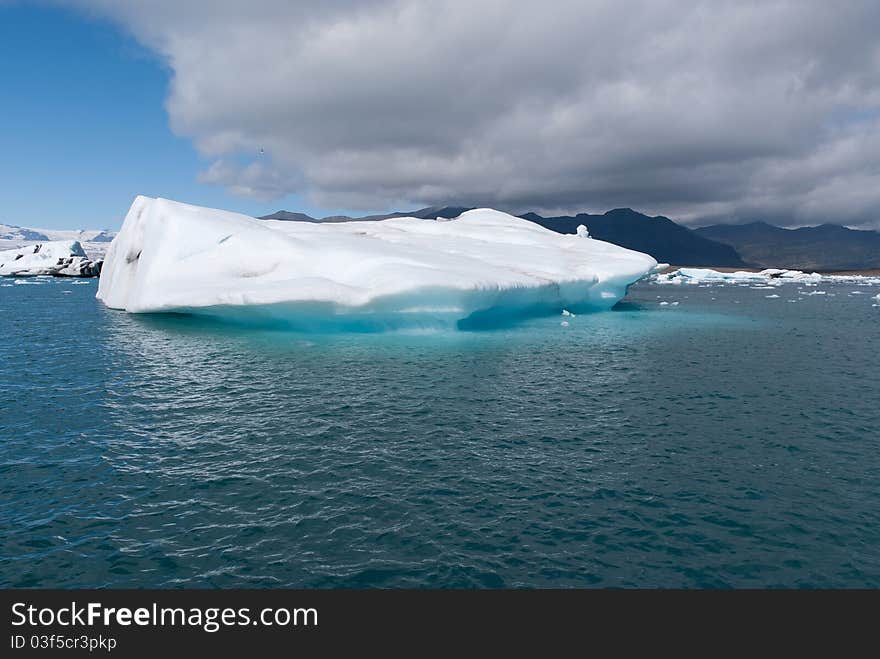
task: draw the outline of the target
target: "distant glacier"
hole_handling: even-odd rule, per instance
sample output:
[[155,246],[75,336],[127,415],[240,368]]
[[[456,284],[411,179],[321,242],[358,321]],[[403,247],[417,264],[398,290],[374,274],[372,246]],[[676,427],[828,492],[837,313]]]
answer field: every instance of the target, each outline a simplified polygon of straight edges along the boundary
[[117,232],[104,229],[46,229],[22,227],[4,224],[0,224],[0,252],[38,244],[50,243],[78,243],[82,248],[89,259],[96,262],[102,260],[110,243],[115,236]]

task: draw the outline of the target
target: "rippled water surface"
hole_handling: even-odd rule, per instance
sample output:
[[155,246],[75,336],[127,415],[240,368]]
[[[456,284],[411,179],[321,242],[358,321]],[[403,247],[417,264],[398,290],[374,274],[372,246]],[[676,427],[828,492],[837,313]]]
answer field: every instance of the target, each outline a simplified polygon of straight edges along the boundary
[[752,288],[638,285],[616,311],[566,319],[544,318],[489,332],[310,335],[224,327],[181,317],[140,317],[107,310],[94,300],[95,281],[32,280],[26,286],[0,282],[0,586],[126,587],[291,587],[880,586],[880,310],[870,298],[879,290],[835,283],[816,296],[787,283],[773,299]]

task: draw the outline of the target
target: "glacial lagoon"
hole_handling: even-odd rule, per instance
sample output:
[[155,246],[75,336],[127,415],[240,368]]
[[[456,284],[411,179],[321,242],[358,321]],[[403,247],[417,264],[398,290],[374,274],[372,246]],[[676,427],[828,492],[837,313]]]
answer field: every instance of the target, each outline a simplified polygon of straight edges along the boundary
[[776,587],[880,587],[880,311],[877,285],[787,283],[771,290],[748,284],[661,285],[640,281],[611,312],[525,319],[489,330],[309,334],[232,326],[178,315],[136,315],[108,309],[95,299],[97,280],[0,278],[0,585],[18,587]]

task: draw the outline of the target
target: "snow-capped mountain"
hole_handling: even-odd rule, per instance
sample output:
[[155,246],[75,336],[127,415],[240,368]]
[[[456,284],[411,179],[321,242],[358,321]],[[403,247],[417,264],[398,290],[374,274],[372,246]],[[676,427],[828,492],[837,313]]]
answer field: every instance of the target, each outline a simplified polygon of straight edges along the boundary
[[97,260],[103,259],[109,244],[115,236],[116,232],[102,229],[66,230],[22,227],[0,223],[0,250],[12,249],[35,243],[66,241],[78,241],[81,245],[90,259]]

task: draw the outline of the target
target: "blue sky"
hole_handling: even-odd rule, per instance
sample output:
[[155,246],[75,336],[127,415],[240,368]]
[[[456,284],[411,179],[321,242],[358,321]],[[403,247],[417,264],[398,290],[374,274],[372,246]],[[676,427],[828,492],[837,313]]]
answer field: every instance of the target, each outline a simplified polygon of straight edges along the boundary
[[173,135],[164,106],[171,71],[156,57],[110,23],[94,21],[78,13],[55,8],[0,4],[0,223],[48,228],[118,228],[135,194],[158,196],[258,215],[282,208],[329,215],[346,209],[312,209],[295,195],[268,203],[228,195],[220,187],[198,183],[196,174],[208,166],[189,141]]

